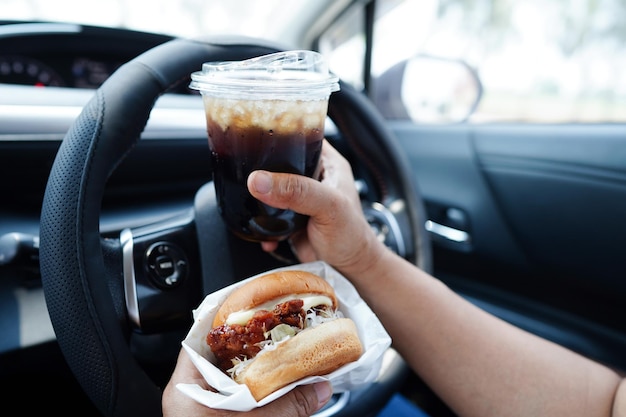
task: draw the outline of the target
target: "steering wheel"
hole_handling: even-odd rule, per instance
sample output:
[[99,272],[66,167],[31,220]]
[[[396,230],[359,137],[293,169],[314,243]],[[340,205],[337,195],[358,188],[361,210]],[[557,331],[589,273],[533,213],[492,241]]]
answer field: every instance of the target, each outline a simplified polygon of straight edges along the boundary
[[[237,38],[228,40],[176,39],[149,50],[121,67],[99,88],[70,128],[58,151],[45,191],[40,224],[40,262],[44,293],[58,343],[72,372],[83,389],[102,414],[108,416],[161,416],[161,391],[167,379],[147,369],[154,356],[166,358],[166,374],[172,370],[182,337],[191,324],[191,312],[207,294],[249,276],[285,264],[261,250],[259,245],[237,239],[227,231],[218,213],[212,183],[207,183],[198,190],[192,207],[172,218],[106,236],[99,231],[101,207],[107,180],[138,142],[157,98],[171,88],[188,81],[189,74],[208,61],[240,60],[279,51],[278,47],[249,39]],[[360,162],[354,165],[355,175],[368,177],[370,189],[362,190],[363,207],[370,222],[392,248],[427,271],[431,269],[430,248],[424,227],[424,208],[405,161],[380,116],[362,94],[342,83],[340,91],[331,95],[329,116],[337,129],[336,147]],[[324,415],[364,415],[382,406],[406,376],[408,368],[394,350],[389,349],[389,358],[376,381],[361,390],[334,397]]]

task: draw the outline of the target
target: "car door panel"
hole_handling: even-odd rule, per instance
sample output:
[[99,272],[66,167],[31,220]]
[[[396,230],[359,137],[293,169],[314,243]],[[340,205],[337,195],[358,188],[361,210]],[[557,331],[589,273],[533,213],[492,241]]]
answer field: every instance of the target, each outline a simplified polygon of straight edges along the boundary
[[[424,198],[430,220],[466,231],[472,244],[463,248],[434,237],[435,275],[476,304],[514,324],[587,355],[625,369],[626,332],[623,323],[626,274],[622,251],[625,246],[626,214],[626,157],[623,143],[624,129],[617,125],[466,125],[430,126],[390,120],[390,125],[407,157],[415,175],[416,184]],[[465,216],[461,224],[445,216],[452,209],[459,210]]]
[[624,144],[624,129],[620,127],[605,127],[581,125],[562,128],[555,126],[518,129],[498,128],[478,131],[474,142],[482,170],[492,189],[497,203],[504,213],[516,238],[531,261],[544,267],[563,271],[583,284],[590,282],[593,287],[610,292],[616,291],[625,296],[626,280],[619,279],[626,276],[626,263],[623,259],[623,249],[626,245],[626,235],[619,232],[626,212],[626,148]]

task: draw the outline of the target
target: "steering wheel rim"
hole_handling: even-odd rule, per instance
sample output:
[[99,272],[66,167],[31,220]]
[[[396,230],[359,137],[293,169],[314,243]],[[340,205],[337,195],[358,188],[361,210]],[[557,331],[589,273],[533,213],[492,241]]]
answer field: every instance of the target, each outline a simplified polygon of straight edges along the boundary
[[[188,75],[207,61],[237,60],[279,51],[277,46],[260,44],[258,40],[237,38],[226,40],[175,39],[150,50],[122,66],[101,86],[73,124],[62,143],[52,168],[44,196],[40,226],[40,263],[43,287],[50,316],[59,345],[71,370],[81,386],[102,414],[108,416],[161,415],[161,389],[141,367],[129,346],[133,328],[125,298],[123,242],[101,236],[99,227],[100,211],[107,179],[139,141],[153,106],[159,96],[181,82],[187,82]],[[377,113],[350,87],[342,84],[342,90],[330,97],[329,114],[340,130],[347,129],[347,140],[372,157],[372,165],[392,173],[390,198],[400,197],[407,206],[401,227],[410,237],[407,259],[430,271],[430,248],[424,227],[423,206],[406,168],[406,163],[396,148]],[[207,293],[243,277],[226,262],[224,268],[209,268],[207,254],[213,249],[226,247],[219,239],[232,240],[221,224],[204,186],[195,201],[195,221],[201,253],[203,292]],[[205,226],[219,231],[220,239],[202,237]],[[360,135],[381,143],[372,150],[367,147],[373,143],[359,140]],[[361,131],[353,130],[354,118],[363,123]],[[229,255],[249,245],[239,242]]]

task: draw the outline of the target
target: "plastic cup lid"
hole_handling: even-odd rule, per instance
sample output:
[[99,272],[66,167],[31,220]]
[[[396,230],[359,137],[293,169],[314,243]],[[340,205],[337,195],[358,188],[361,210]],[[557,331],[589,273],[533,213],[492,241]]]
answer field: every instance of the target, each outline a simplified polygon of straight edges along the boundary
[[328,98],[332,92],[339,90],[338,77],[329,73],[328,67],[322,55],[313,51],[299,50],[274,53],[241,61],[208,62],[203,64],[202,70],[191,74],[192,81],[189,87],[202,93],[218,97],[250,99],[315,100]]

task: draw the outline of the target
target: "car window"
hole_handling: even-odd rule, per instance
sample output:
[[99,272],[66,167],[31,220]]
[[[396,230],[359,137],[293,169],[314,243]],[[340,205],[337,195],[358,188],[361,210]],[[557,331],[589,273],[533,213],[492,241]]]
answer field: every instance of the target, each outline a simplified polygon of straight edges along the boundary
[[[403,84],[394,91],[386,91],[386,94],[396,94],[404,105],[404,116],[387,109],[386,118],[408,117],[421,122],[447,122],[465,120],[470,123],[500,122],[569,123],[626,122],[626,2],[621,0],[379,0],[377,3],[371,71],[373,81],[380,80],[378,89],[395,90],[385,79],[392,79],[393,71],[404,75]],[[354,11],[354,16],[344,16],[320,40],[320,50],[330,57],[331,69],[346,81],[363,88],[363,57],[365,52],[362,11]],[[465,89],[473,72],[480,82],[479,102],[468,117],[453,117],[443,113],[450,112],[450,106],[463,100],[463,94],[450,90]],[[444,79],[447,72],[440,70],[445,60],[450,68],[465,66],[469,74],[464,78]],[[425,57],[437,65],[425,65]],[[420,65],[415,64],[413,57],[420,57]],[[410,70],[407,68],[418,65],[423,68]],[[441,97],[433,96],[439,89]],[[421,97],[411,103],[409,98]],[[388,102],[378,105],[390,107]]]

